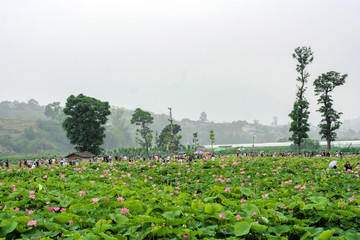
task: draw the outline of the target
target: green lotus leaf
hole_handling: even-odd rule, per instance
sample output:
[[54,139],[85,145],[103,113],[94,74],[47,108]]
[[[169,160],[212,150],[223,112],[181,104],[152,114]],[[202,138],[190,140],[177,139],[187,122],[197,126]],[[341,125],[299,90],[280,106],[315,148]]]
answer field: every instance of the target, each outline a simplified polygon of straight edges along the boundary
[[234,230],[234,234],[237,236],[242,236],[248,234],[251,228],[251,223],[245,222],[240,222],[242,223],[238,223],[235,227]]
[[328,230],[323,232],[318,236],[319,238],[319,240],[326,240],[330,239],[335,232],[335,230]]
[[269,231],[274,233],[279,236],[284,233],[286,233],[292,229],[289,226],[285,225],[279,225],[277,226],[271,227],[270,226]]
[[13,221],[3,220],[0,224],[0,237],[6,237],[7,234],[12,232],[17,227],[18,223]]
[[182,212],[179,210],[175,210],[177,211],[169,211],[162,214],[166,219],[168,219],[172,220],[176,218],[177,217],[179,217]]
[[250,190],[250,189],[243,187],[240,188],[241,193],[242,193],[247,196],[249,197],[249,196],[253,195],[253,191]]
[[251,231],[252,230],[258,231],[267,229],[268,227],[264,225],[262,225],[258,223],[252,223],[251,227]]

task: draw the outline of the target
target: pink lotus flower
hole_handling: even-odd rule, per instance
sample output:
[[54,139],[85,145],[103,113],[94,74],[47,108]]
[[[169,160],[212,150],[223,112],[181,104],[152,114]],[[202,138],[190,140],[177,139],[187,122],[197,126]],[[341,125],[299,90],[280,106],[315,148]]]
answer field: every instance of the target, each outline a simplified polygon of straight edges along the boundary
[[78,195],[81,196],[86,196],[86,192],[84,191],[79,191]]
[[35,191],[31,190],[30,192],[29,190],[29,194],[35,194]]
[[130,211],[126,208],[122,208],[120,212],[120,213],[125,214],[129,212]]
[[34,210],[30,210],[26,212],[29,214],[30,215],[34,213]]
[[50,201],[47,201],[46,204],[50,204]]
[[219,216],[218,214],[219,218],[225,218],[225,214],[219,214]]
[[36,226],[37,225],[37,221],[35,220],[30,220],[27,224],[27,226]]
[[48,207],[48,210],[54,212],[54,207]]
[[45,179],[49,176],[46,175],[42,177],[44,178],[42,179]]
[[54,207],[55,212],[56,211],[59,211],[60,209],[60,207]]
[[238,214],[236,217],[237,220],[239,220],[243,218],[244,217],[242,217]]
[[228,192],[230,191],[230,188],[224,188],[226,189],[223,191]]
[[124,201],[124,198],[120,197],[119,198],[118,196],[117,201]]
[[252,212],[254,213],[252,214],[256,216],[257,214],[257,212]]
[[[19,211],[20,210],[17,206],[14,210],[15,211]],[[0,208],[1,210],[1,205]]]
[[73,220],[69,220],[69,225],[72,226],[73,224]]
[[60,212],[65,212],[67,210],[65,208],[61,208]]
[[186,234],[182,237],[187,238],[188,238],[188,235]]
[[35,195],[30,195],[29,198],[31,199],[35,199]]
[[93,203],[97,203],[99,200],[99,198],[92,198]]

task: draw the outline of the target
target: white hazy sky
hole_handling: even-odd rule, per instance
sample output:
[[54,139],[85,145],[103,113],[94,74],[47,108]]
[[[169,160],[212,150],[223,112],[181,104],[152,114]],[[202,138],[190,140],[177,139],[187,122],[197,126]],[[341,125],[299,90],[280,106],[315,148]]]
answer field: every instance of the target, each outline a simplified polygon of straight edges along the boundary
[[0,0],[0,101],[9,100],[27,101],[32,97],[44,105],[58,100],[64,105],[69,95],[82,93],[128,109],[140,108],[157,113],[168,113],[167,107],[172,107],[175,119],[189,118],[197,121],[202,110],[206,112],[210,121],[220,122],[237,120],[258,121],[269,124],[276,115],[281,123],[291,122],[288,116],[295,98],[297,73],[292,53],[297,46],[311,46],[314,52],[314,63],[309,66],[310,78],[306,95],[311,105],[311,120],[315,125],[319,119],[312,83],[315,78],[321,74],[332,70],[348,74],[346,85],[339,87],[333,94],[336,109],[343,112],[343,119],[360,118],[360,0],[285,0],[281,1],[265,0],[216,0],[131,0],[127,1],[111,0],[51,0]]

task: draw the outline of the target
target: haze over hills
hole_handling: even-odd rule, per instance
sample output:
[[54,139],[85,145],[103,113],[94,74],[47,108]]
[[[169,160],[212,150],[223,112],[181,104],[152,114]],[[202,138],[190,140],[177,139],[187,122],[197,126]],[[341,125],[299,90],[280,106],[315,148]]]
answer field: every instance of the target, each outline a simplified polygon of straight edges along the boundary
[[[30,153],[53,152],[65,152],[73,150],[60,123],[51,120],[44,114],[45,110],[45,106],[41,106],[36,100],[32,99],[27,102],[7,101],[0,102],[0,152],[7,153]],[[206,119],[206,114],[203,113],[203,118],[198,120],[183,119],[174,121],[174,123],[180,125],[182,130],[180,133],[182,135],[181,144],[186,145],[192,145],[193,132],[197,132],[201,145],[206,145],[210,144],[209,131],[214,129],[215,135],[215,144],[233,144],[250,143],[254,141],[258,143],[282,141],[287,141],[290,135],[288,125],[278,125],[276,116],[271,126],[267,126],[255,121],[251,123],[243,120],[221,123],[215,123]],[[103,146],[106,149],[112,149],[121,147],[138,146],[135,140],[135,126],[130,124],[130,121],[133,111],[117,107],[112,107],[112,113],[109,118],[106,128],[106,137]],[[360,117],[352,120],[346,120],[338,132],[338,139],[356,139],[360,138]],[[152,114],[154,118],[154,123],[150,126],[154,133],[154,139],[157,133],[159,134],[164,127],[169,124],[168,120],[169,116],[165,114]],[[311,139],[319,139],[318,130],[316,126],[311,126],[311,130],[309,134]]]

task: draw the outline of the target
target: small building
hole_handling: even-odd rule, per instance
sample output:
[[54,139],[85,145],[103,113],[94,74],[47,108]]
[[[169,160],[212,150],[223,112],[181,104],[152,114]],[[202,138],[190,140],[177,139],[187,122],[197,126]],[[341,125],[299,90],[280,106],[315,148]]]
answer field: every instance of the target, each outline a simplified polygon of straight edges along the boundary
[[91,153],[91,152],[86,151],[84,152],[78,152],[72,153],[66,156],[66,158],[70,161],[79,160],[81,162],[89,162],[94,160],[94,158],[96,155]]

